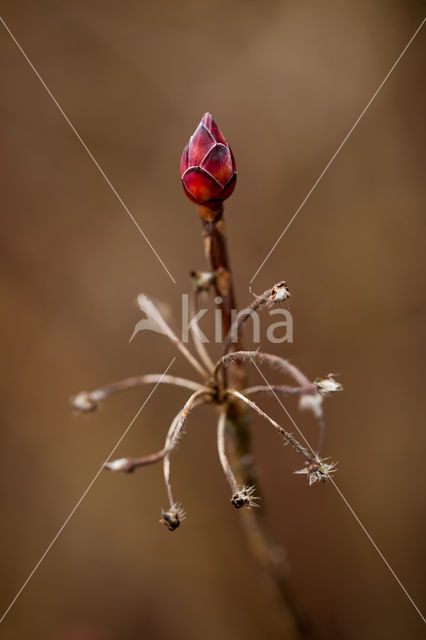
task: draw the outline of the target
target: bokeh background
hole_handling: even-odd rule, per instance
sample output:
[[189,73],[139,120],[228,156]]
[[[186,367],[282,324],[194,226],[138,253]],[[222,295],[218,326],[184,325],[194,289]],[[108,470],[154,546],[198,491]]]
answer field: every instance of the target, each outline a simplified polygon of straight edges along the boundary
[[[204,111],[211,110],[233,147],[239,167],[238,187],[226,207],[233,266],[240,304],[249,302],[248,282],[424,16],[425,2],[367,0],[353,2],[203,1],[1,1],[3,17],[176,279],[174,285],[103,179],[4,28],[0,28],[1,71],[1,385],[1,609],[6,608],[148,394],[145,388],[108,400],[97,414],[74,416],[68,399],[76,391],[140,372],[163,372],[175,352],[161,336],[141,334],[129,345],[129,336],[140,317],[134,300],[139,291],[166,302],[180,327],[180,294],[189,290],[188,271],[205,266],[196,211],[182,194],[177,172],[180,152]],[[284,277],[291,287],[295,342],[273,350],[294,360],[310,377],[339,371],[345,392],[326,402],[328,433],[326,453],[339,462],[338,485],[416,602],[424,605],[424,347],[425,339],[423,169],[425,32],[421,32],[253,284],[259,292]],[[202,408],[192,415],[186,437],[173,461],[176,491],[189,517],[173,536],[156,522],[166,498],[159,466],[128,476],[102,473],[0,627],[2,639],[121,640],[148,638],[249,640],[282,638],[278,616],[249,552],[215,454],[215,416]],[[294,588],[316,625],[318,638],[421,638],[424,630],[421,620],[332,485],[308,488],[303,478],[291,474],[301,463],[264,423],[254,420],[255,448],[271,529],[288,552]],[[183,390],[158,389],[118,449],[117,456],[141,454],[159,448],[170,420],[187,396]],[[316,425],[291,402],[287,406],[309,438],[315,442]],[[171,373],[193,376],[188,364],[179,355]],[[283,425],[289,424],[278,404],[263,403]]]

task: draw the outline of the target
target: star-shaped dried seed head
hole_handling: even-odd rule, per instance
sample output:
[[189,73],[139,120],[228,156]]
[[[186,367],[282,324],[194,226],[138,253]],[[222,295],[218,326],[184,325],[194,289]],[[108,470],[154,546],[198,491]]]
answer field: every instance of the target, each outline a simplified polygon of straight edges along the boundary
[[185,518],[185,513],[183,509],[176,503],[170,507],[168,511],[162,511],[162,516],[159,522],[163,524],[168,528],[169,531],[173,531],[179,527],[181,523]]
[[277,303],[281,302],[290,298],[290,294],[286,281],[281,281],[283,282],[278,283],[272,288],[272,292],[267,302],[272,305],[273,303]]
[[231,498],[231,502],[235,508],[239,509],[245,506],[246,508],[258,507],[257,500],[258,502],[259,498],[253,495],[255,490],[255,486],[254,485],[250,487],[244,485],[243,487],[233,494]]
[[319,378],[315,380],[314,384],[317,390],[322,396],[326,397],[335,393],[343,390],[342,384],[338,382],[334,379],[333,374],[329,373],[325,378]]
[[303,469],[293,472],[296,474],[305,474],[308,476],[309,486],[313,484],[318,481],[325,482],[331,478],[337,467],[336,463],[326,463],[323,459],[316,457],[311,460],[307,461],[305,466]]

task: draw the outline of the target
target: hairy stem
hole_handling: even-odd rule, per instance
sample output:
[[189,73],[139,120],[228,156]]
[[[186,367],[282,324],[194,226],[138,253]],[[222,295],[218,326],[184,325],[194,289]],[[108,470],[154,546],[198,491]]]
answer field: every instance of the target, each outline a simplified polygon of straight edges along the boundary
[[159,311],[152,301],[148,297],[143,294],[138,294],[138,303],[141,310],[146,314],[147,318],[153,322],[160,330],[160,332],[167,336],[170,340],[179,350],[205,381],[207,376],[207,372],[199,362],[192,354],[189,350],[177,336],[164,319]]
[[[200,358],[207,370],[211,373],[214,369],[214,365],[213,361],[212,361],[203,341],[202,341],[199,328],[197,323],[191,325],[192,335],[195,347]],[[194,291],[191,297],[190,310],[191,319],[197,315],[198,311],[198,301],[199,291]]]
[[97,389],[87,392],[89,399],[98,402],[110,395],[132,389],[143,385],[150,384],[164,383],[181,387],[195,391],[203,389],[202,385],[187,379],[175,376],[160,374],[148,374],[144,375],[134,376],[111,383]]
[[256,386],[248,387],[241,392],[246,396],[254,395],[259,394],[269,394],[273,393],[285,395],[290,395],[299,396],[305,393],[306,389],[303,387],[295,387],[283,385],[272,385],[268,386],[264,385],[258,385]]
[[[170,477],[170,452],[163,458],[163,472],[170,508],[175,502],[174,497],[172,491]],[[175,417],[170,426],[166,439],[165,445],[164,449],[168,449],[175,429],[177,425],[180,415],[180,413],[175,416]]]
[[301,372],[297,367],[288,361],[280,357],[273,354],[264,353],[259,351],[241,351],[235,351],[222,357],[221,362],[226,366],[229,362],[252,360],[256,361],[262,364],[264,363],[281,372],[285,373],[290,376],[302,387],[311,388],[312,392],[316,392],[315,388],[306,375]]
[[249,406],[262,417],[265,419],[283,436],[285,441],[289,444],[301,455],[308,461],[311,461],[312,457],[309,451],[298,442],[296,438],[295,438],[267,414],[255,403],[236,390],[229,390],[228,394],[237,398],[245,403]]
[[197,400],[202,396],[206,396],[211,395],[209,391],[202,389],[192,394],[185,404],[183,408],[178,414],[176,424],[173,420],[164,448],[154,453],[138,458],[123,458],[107,462],[103,468],[113,471],[131,473],[137,468],[159,462],[172,453],[178,442],[186,420],[190,411],[194,406]]
[[[217,377],[221,368],[235,361],[240,362],[248,361],[252,364],[260,371],[256,363],[269,365],[270,367],[288,375],[294,379],[300,386],[304,390],[300,392],[301,399],[298,406],[311,410],[319,425],[319,432],[318,453],[322,449],[325,437],[325,423],[324,414],[322,406],[322,397],[315,386],[300,369],[287,360],[273,354],[264,353],[259,351],[235,351],[237,352],[227,354],[221,358],[215,367],[214,376]],[[285,393],[285,387],[267,385],[272,394]]]
[[238,491],[238,483],[232,471],[225,449],[225,433],[227,417],[226,415],[226,411],[222,411],[219,418],[217,432],[217,441],[219,458],[229,485],[233,494]]
[[[182,430],[184,422],[181,423],[179,432],[177,433],[182,412],[179,412],[171,423],[166,439],[164,449],[167,452],[163,459],[163,473],[170,506],[171,508],[176,502],[173,496],[170,477],[170,457],[172,450],[171,445],[174,441],[174,448],[179,440],[179,436]],[[192,409],[194,408],[203,402],[202,394],[196,395],[195,393],[196,397],[192,396],[192,400],[189,408]],[[186,412],[185,419],[187,414]]]

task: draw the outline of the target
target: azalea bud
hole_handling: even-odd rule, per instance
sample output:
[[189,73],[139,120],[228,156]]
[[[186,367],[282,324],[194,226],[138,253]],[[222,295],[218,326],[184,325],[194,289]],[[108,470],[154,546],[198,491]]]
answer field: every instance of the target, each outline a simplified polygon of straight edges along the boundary
[[181,161],[181,177],[185,193],[190,200],[198,204],[213,206],[228,198],[233,192],[236,181],[236,167],[232,151],[212,117],[210,113],[205,113],[197,128],[183,151]]

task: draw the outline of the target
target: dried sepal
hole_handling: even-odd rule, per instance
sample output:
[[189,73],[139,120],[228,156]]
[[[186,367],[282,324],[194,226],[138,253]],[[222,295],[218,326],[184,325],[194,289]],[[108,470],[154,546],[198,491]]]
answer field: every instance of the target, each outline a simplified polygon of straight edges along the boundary
[[337,374],[329,374],[323,378],[318,378],[313,382],[317,390],[322,396],[326,397],[343,390],[342,384],[335,380],[333,376]]
[[207,376],[207,372],[198,361],[191,353],[186,346],[177,336],[164,319],[157,307],[154,304],[145,294],[139,294],[137,299],[140,309],[147,317],[148,325],[145,321],[144,327],[166,335],[170,340],[181,352],[191,364],[196,369],[204,380]]
[[190,273],[192,285],[196,292],[207,291],[209,290],[212,283],[214,282],[216,275],[214,272],[193,271]]
[[257,302],[255,306],[259,309],[260,308],[265,307],[270,308],[274,304],[282,302],[290,298],[291,295],[288,287],[286,281],[280,281],[271,288],[259,296],[253,293],[250,287],[250,291],[255,298]]
[[166,511],[163,510],[161,518],[159,522],[165,525],[169,531],[173,531],[179,527],[181,523],[185,518],[185,513],[179,504],[175,503]]
[[309,487],[317,481],[326,482],[333,476],[337,466],[336,463],[326,463],[325,460],[317,456],[307,461],[304,468],[293,473],[298,474],[303,474],[308,476]]
[[71,398],[71,405],[73,408],[75,410],[82,413],[94,411],[98,408],[99,404],[98,400],[92,397],[91,393],[86,391],[81,391],[75,396]]
[[322,409],[323,396],[318,392],[314,391],[313,393],[310,391],[301,395],[299,402],[299,410],[305,411],[311,411],[317,419],[321,418],[323,414]]
[[255,486],[248,486],[244,485],[244,486],[233,494],[231,498],[231,502],[235,508],[239,509],[243,507],[251,508],[260,506],[256,503],[260,498],[253,495],[255,491]]

